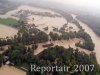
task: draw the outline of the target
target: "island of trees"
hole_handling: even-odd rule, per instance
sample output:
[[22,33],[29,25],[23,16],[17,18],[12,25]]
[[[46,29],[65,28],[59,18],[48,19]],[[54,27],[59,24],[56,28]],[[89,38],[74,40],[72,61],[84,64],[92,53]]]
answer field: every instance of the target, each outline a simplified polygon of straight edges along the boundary
[[[15,25],[14,23],[13,27],[18,28],[18,32],[17,35],[14,36],[14,38],[11,38],[7,37],[6,39],[2,38],[0,40],[0,50],[4,51],[1,55],[0,53],[0,68],[3,65],[7,64],[8,60],[9,61],[9,65],[14,66],[17,68],[18,68],[27,72],[27,75],[67,75],[100,75],[100,67],[97,62],[96,59],[94,52],[89,55],[83,52],[79,52],[79,50],[78,49],[74,49],[69,46],[67,49],[61,46],[57,46],[53,47],[50,45],[46,45],[47,49],[43,50],[44,51],[38,54],[39,55],[34,55],[34,49],[35,51],[38,47],[38,44],[41,43],[45,43],[52,40],[52,41],[63,40],[67,40],[76,38],[80,38],[84,40],[84,42],[82,43],[79,42],[75,44],[78,47],[80,47],[90,51],[93,51],[95,46],[89,34],[84,31],[84,30],[76,20],[73,20],[71,16],[69,16],[71,18],[68,18],[68,23],[64,25],[59,29],[58,28],[54,28],[52,32],[48,33],[50,34],[49,35],[42,31],[37,28],[36,28],[35,24],[31,25],[32,26],[26,25],[28,24],[23,21],[18,21]],[[66,65],[71,67],[70,71],[68,72],[55,72],[57,71],[51,72],[46,72],[42,74],[40,73],[42,72],[31,72],[30,67],[31,64],[34,64],[40,66],[54,66],[52,65],[61,66]],[[88,65],[86,64],[90,65],[94,65],[95,67],[93,71],[89,71],[87,72],[83,70],[84,71],[73,72],[75,73],[71,74],[69,73],[74,69],[75,69],[74,65]],[[77,26],[80,30],[78,32],[74,31],[75,32],[70,31],[68,32],[67,33],[66,28],[69,22],[71,22],[77,25]],[[4,47],[4,46],[8,46],[8,49],[5,50]],[[48,28],[48,27],[46,27],[45,29],[47,32]],[[56,33],[54,33],[53,31],[58,32]],[[56,34],[59,33],[61,34],[59,35],[60,34]],[[66,14],[62,14],[64,15]],[[69,15],[66,15],[67,16]]]
[[[68,40],[74,38],[80,38],[84,39],[84,43],[83,44],[77,43],[76,42],[76,46],[87,49],[91,51],[95,50],[94,49],[94,45],[90,36],[82,29],[80,31],[76,32],[67,32],[63,30],[64,28],[65,27],[58,29],[60,30],[56,30],[62,34],[60,35],[56,34],[58,33],[49,32],[51,33],[48,35],[44,32],[36,28],[35,29],[35,25],[33,25],[33,29],[36,31],[31,31],[30,29],[27,29],[27,27],[25,23],[23,22],[19,22],[18,25],[20,25],[19,31],[18,31],[17,35],[13,36],[15,37],[13,38],[0,39],[0,49],[4,50],[3,49],[3,46],[8,45],[8,49],[2,54],[0,54],[0,66],[5,65],[7,61],[11,62],[8,64],[11,65],[26,71],[27,73],[27,75],[45,75],[49,74],[56,75],[64,75],[68,74],[70,75],[70,72],[74,69],[73,65],[79,65],[83,64],[84,65],[88,64],[89,65],[93,64],[95,65],[95,69],[91,72],[86,72],[85,71],[79,72],[81,71],[73,73],[75,75],[92,75],[90,74],[99,75],[100,73],[100,68],[97,63],[96,58],[94,53],[92,53],[89,55],[88,55],[83,52],[79,52],[79,50],[78,49],[74,49],[70,47],[67,49],[64,48],[60,46],[56,46],[54,47],[48,46],[44,51],[37,55],[34,55],[34,50],[36,50],[38,46],[38,43],[44,43],[48,41],[49,40],[49,36],[50,34],[51,40],[55,41],[56,40]],[[31,72],[30,69],[30,64],[33,64],[41,66],[51,66],[55,65],[60,66],[66,65],[71,66],[71,68],[69,72],[46,72],[42,74],[39,72]],[[31,47],[27,46],[30,45],[31,45]],[[33,33],[35,32],[35,34]]]

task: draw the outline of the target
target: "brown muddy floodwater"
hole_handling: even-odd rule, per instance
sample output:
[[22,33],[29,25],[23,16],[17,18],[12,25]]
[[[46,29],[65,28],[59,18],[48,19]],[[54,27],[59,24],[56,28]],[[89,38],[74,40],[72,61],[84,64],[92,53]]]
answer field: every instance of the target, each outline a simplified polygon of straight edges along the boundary
[[5,65],[6,66],[2,66],[0,69],[0,75],[26,75],[26,72],[23,71],[11,66]]
[[94,52],[96,53],[96,56],[98,64],[100,64],[100,38],[89,26],[77,19],[76,19],[75,15],[72,15],[80,24],[83,28],[84,30],[85,28],[85,32],[86,32],[90,35],[92,39],[94,44],[95,44],[95,48]]
[[4,25],[0,24],[0,38],[12,37],[17,34],[18,30],[14,28]]
[[[36,28],[40,28],[38,29],[43,30],[43,28],[48,26],[49,29],[47,33],[50,33],[48,32],[52,31],[52,27],[54,27],[58,28],[65,24],[66,23],[67,23],[66,19],[63,17],[54,17],[56,18],[48,17],[44,17],[37,15],[32,15],[28,16],[28,23],[30,24],[35,23],[38,27]],[[23,9],[26,10],[38,11],[45,12],[49,12],[53,14],[56,14],[61,15],[57,13],[50,10],[40,8],[32,7],[25,5],[23,5],[14,10],[10,11],[4,15],[0,15],[1,18],[11,18],[20,19],[17,17],[11,15],[18,13],[17,12]],[[93,42],[94,42],[96,47],[95,48],[96,55],[99,65],[100,63],[100,50],[99,52],[100,47],[99,42],[100,44],[100,38],[93,32],[91,28],[90,28],[85,24],[79,21],[80,23],[87,33],[89,33],[92,38]],[[20,70],[13,67],[11,67],[6,65],[1,68],[0,69],[0,75],[26,75],[26,73]],[[0,24],[0,38],[6,38],[7,36],[11,37],[9,36],[13,37],[17,32],[17,30],[11,27],[10,27]],[[76,48],[75,45],[76,42],[83,41],[80,39],[72,39],[74,40],[65,41],[61,40],[63,41],[58,41],[52,42],[56,45],[63,46],[66,48],[68,48],[70,46],[74,48]],[[42,47],[43,43],[40,43],[38,46],[37,51],[36,49],[34,55],[35,53],[35,55],[43,51],[45,49]],[[77,31],[78,30],[80,30],[76,27],[78,26],[76,26],[71,23],[70,23],[67,25],[73,27],[73,29]],[[85,53],[90,54],[90,51],[79,48],[80,51],[84,51]],[[34,17],[34,21],[33,19]]]
[[98,64],[100,64],[100,37],[94,33],[94,31],[89,27],[87,27],[89,26],[85,24],[80,21],[79,22],[81,25],[85,30],[91,37],[95,45],[95,50],[94,51],[96,54],[96,56]]

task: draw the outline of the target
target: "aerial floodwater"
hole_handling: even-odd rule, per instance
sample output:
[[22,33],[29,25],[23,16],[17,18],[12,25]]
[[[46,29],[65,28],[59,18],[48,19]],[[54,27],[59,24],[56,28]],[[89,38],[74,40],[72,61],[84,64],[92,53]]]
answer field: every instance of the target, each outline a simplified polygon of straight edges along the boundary
[[[36,7],[32,7],[27,5],[22,5],[20,6],[14,10],[12,10],[3,15],[0,15],[0,18],[12,18],[18,20],[19,20],[20,16],[23,12],[29,13],[31,13],[27,15],[26,18],[28,25],[30,25],[35,24],[37,29],[38,29],[46,33],[47,34],[49,34],[52,30],[53,32],[53,28],[58,28],[58,29],[62,27],[63,25],[67,23],[67,20],[60,14],[51,10],[47,9],[40,8]],[[100,65],[100,50],[99,52],[100,46],[100,37],[96,35],[90,27],[87,27],[89,26],[85,24],[76,18],[76,15],[72,15],[72,17],[78,21],[85,31],[86,32],[90,35],[92,39],[94,44],[95,44],[95,50],[93,52],[97,53],[96,54],[97,61]],[[59,46],[63,46],[65,48],[69,48],[69,46],[75,49],[78,48],[80,52],[81,51],[82,51],[86,53],[87,54],[89,54],[93,51],[86,50],[75,46],[75,44],[79,42],[83,42],[84,40],[80,38],[80,39],[75,37],[74,39],[64,40],[58,41],[60,40],[54,41],[51,42],[55,45],[54,46],[58,45]],[[14,28],[6,25],[0,24],[0,38],[13,37],[17,34],[18,30],[17,28]],[[0,75],[26,75],[26,72],[25,72],[14,67],[13,66],[3,65],[2,69],[1,67],[0,70]],[[40,43],[39,42],[38,47],[34,52],[34,55],[36,55],[42,52],[45,48],[43,46],[44,43]],[[68,25],[68,29],[69,28],[73,27],[72,28],[72,30],[70,29],[69,31],[69,32],[71,31],[75,31],[78,32],[79,30],[79,29],[76,25],[72,23],[68,23],[67,27]],[[48,27],[48,31],[44,31],[45,26],[46,27]],[[59,31],[58,34],[60,35]],[[45,13],[47,14],[44,14]]]
[[10,26],[0,24],[0,38],[12,37],[17,34],[18,30],[12,27],[8,27]]
[[[35,23],[38,27],[39,29],[43,31],[43,28],[47,26],[49,26],[49,28],[48,32],[46,32],[47,34],[54,29],[52,29],[53,25],[54,27],[58,27],[58,28],[65,24],[66,23],[67,23],[66,19],[65,19],[59,14],[50,10],[46,9],[39,8],[35,7],[31,7],[26,5],[22,5],[20,6],[14,10],[12,10],[3,15],[0,15],[0,18],[12,18],[18,20],[19,20],[20,14],[19,12],[19,15],[17,15],[19,11],[24,10],[28,11],[26,10],[28,10],[41,13],[47,12],[48,14],[52,14],[56,16],[54,17],[52,17],[52,15],[48,17],[49,16],[44,17],[38,14],[36,15],[28,15],[27,20],[29,24],[31,24]],[[12,27],[6,25],[0,24],[0,38],[13,37],[15,36],[13,35],[16,35],[18,31],[19,30]],[[0,75],[26,75],[26,72],[20,70],[16,68],[8,66],[9,65],[5,65],[4,67],[3,65],[1,69],[0,67]],[[36,49],[35,54],[39,54],[42,50],[43,51],[44,48],[42,47],[43,43],[41,44],[39,44],[39,46],[37,50]],[[69,41],[69,45],[70,44],[74,43],[74,41]],[[71,25],[74,26],[76,30],[78,30],[76,26],[75,25]],[[78,41],[77,39],[76,42]],[[34,21],[33,19],[34,17]],[[66,42],[68,42],[67,40]]]
[[92,39],[94,44],[95,44],[95,48],[94,52],[96,53],[96,56],[98,64],[100,64],[100,37],[95,33],[94,32],[90,27],[76,18],[76,15],[72,15],[74,19],[75,18],[78,22],[79,20],[80,25],[84,28],[82,29],[85,29],[85,33],[86,32],[90,35]]
[[91,37],[95,45],[95,50],[94,51],[96,54],[96,56],[98,64],[100,64],[100,37],[95,33],[93,31],[89,26],[85,24],[80,21],[79,21],[82,26],[85,30]]
[[25,72],[14,67],[13,67],[6,65],[1,68],[0,69],[0,75],[26,75],[26,73]]

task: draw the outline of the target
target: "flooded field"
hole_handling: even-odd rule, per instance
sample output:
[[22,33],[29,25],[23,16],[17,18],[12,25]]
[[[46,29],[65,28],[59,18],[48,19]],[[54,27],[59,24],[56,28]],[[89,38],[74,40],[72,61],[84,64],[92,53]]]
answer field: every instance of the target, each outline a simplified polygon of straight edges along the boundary
[[60,14],[57,14],[57,13],[50,10],[45,9],[36,7],[31,7],[26,5],[22,5],[17,8],[18,9],[12,10],[3,15],[0,15],[1,18],[10,18],[8,17],[17,19],[19,18],[15,16],[19,13],[20,13],[20,11],[26,10],[36,12],[40,12],[38,13],[42,12],[41,13],[45,12],[49,13],[48,12],[52,14],[56,14],[60,16]]
[[[40,29],[41,31],[45,31],[44,30],[43,28],[48,27],[48,31],[45,32],[48,34],[52,31],[53,31],[53,27],[60,29],[58,28],[60,28],[65,24],[67,24],[67,20],[59,14],[53,11],[45,9],[34,7],[29,6],[25,5],[21,5],[23,6],[19,6],[17,9],[10,11],[4,15],[0,15],[1,18],[12,18],[19,19],[19,16],[22,14],[26,15],[27,13],[28,15],[23,17],[27,18],[28,25],[29,24],[35,24],[39,30]],[[17,32],[17,31],[13,29],[9,29],[10,27],[7,29],[6,26],[1,26],[0,28],[3,28],[0,30],[2,30],[0,34],[0,37],[5,38],[7,36],[15,35]],[[53,42],[55,45],[59,45],[58,44],[65,47],[66,49],[66,47],[68,48],[70,46],[76,48],[75,45],[76,42],[79,42],[79,40],[74,39],[74,41],[72,40],[73,41],[69,40],[71,41],[65,41],[62,43],[61,41]],[[68,27],[72,27],[71,31],[79,31],[78,27],[74,24],[72,23],[68,23],[67,27],[68,25]],[[44,44],[39,44],[39,46],[37,50],[35,51],[35,55],[41,52],[44,48],[42,48],[42,45]],[[6,30],[10,30],[9,33],[7,33],[8,31]],[[75,17],[73,14],[74,18],[75,18]],[[83,51],[87,52],[84,50],[83,50]],[[88,50],[87,53],[89,53]],[[37,13],[39,14],[36,14]]]
[[0,69],[0,75],[26,75],[26,72],[20,70],[16,68],[11,66],[5,65],[6,66],[2,66]]
[[94,52],[96,53],[96,57],[99,64],[100,64],[100,37],[94,33],[92,29],[89,27],[87,27],[89,26],[79,21],[82,26],[85,30],[91,37],[95,45],[95,49]]
[[17,34],[18,30],[14,28],[4,25],[0,24],[0,38],[12,37]]
[[[75,46],[75,43],[80,42],[78,41],[83,42],[83,40],[81,39],[74,38],[76,39],[71,39],[67,41],[68,40],[57,41],[53,41],[51,42],[55,45],[54,46],[58,45],[59,46],[64,46],[62,47],[67,48],[71,47],[75,49],[78,48],[80,52],[82,51],[89,55],[89,54],[92,52],[85,49],[80,48]],[[44,43],[40,43],[39,45],[38,43],[38,48],[34,51],[34,55],[36,55],[40,53],[45,49],[47,49],[43,47]]]
[[[45,33],[49,34],[50,31],[53,31],[53,28],[52,27],[60,28],[61,27],[65,24],[67,23],[66,19],[64,18],[59,14],[50,10],[38,8],[28,6],[22,5],[24,6],[17,7],[19,8],[11,11],[10,11],[4,15],[0,15],[0,18],[13,18],[18,20],[19,18],[18,14],[16,17],[16,13],[17,15],[19,11],[26,10],[31,10],[31,12],[40,12],[40,10],[42,14],[43,13],[48,12],[49,14],[44,17],[40,13],[40,15],[29,14],[27,17],[27,20],[28,24],[32,24],[34,23],[37,27],[39,29],[43,31],[43,28],[48,26],[49,30],[48,28],[48,32]],[[10,67],[6,65],[7,66],[3,66],[0,70],[0,75],[26,75],[25,72],[24,72],[13,67]],[[13,37],[17,32],[17,30],[11,27],[9,27],[5,25],[0,25],[0,38],[6,38],[7,36],[9,37]],[[56,45],[58,45],[59,42],[60,46],[68,47],[70,45],[71,47],[75,47],[74,43],[79,41],[77,40],[71,41],[71,40],[69,41],[65,41],[61,42],[61,41],[52,42]],[[36,51],[35,49],[35,54],[34,52],[35,55],[43,51],[45,49],[42,47],[43,43],[40,43],[39,45],[38,43],[38,47]],[[73,27],[74,30],[78,30],[76,25],[76,28],[75,25],[73,25],[69,23],[69,28],[70,26]],[[56,14],[56,18],[55,16]],[[20,13],[19,14],[20,16]]]

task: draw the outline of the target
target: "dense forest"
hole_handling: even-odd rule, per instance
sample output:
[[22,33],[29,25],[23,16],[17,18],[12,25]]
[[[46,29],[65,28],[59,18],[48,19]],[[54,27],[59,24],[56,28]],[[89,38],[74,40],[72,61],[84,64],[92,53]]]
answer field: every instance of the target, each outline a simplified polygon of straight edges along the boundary
[[[0,55],[0,61],[4,60],[2,58],[2,56],[9,56],[9,60],[11,63],[10,65],[14,64],[13,65],[24,70],[27,70],[27,75],[47,75],[47,74],[50,75],[48,74],[57,75],[67,75],[65,74],[70,75],[99,75],[100,73],[100,66],[98,65],[97,64],[95,56],[95,54],[91,53],[91,55],[89,56],[86,54],[78,51],[78,49],[74,50],[74,49],[70,47],[67,49],[64,48],[60,46],[50,47],[45,50],[41,53],[36,56],[34,56],[32,52],[33,52],[29,47],[28,49],[24,47],[25,46],[21,44],[19,45],[15,45],[17,46],[12,45],[5,53],[2,54],[4,55]],[[71,67],[71,69],[67,72],[55,72],[57,71],[51,72],[45,72],[42,74],[40,73],[42,72],[31,72],[30,67],[31,63],[32,64],[40,66],[52,66],[56,65],[57,66],[61,66],[66,65]],[[74,65],[94,65],[95,67],[92,72],[91,70],[90,70],[86,72],[85,70],[81,71],[78,69],[80,71],[76,72],[76,71],[72,74],[69,73],[75,69]],[[3,64],[5,64],[5,61],[3,61]]]
[[[38,54],[38,59],[36,56],[31,63],[32,64],[34,63],[35,65],[44,66],[52,66],[56,65],[57,66],[61,66],[66,65],[71,66],[71,68],[69,72],[59,72],[53,71],[55,72],[48,72],[50,73],[46,72],[42,74],[38,72],[31,72],[29,69],[27,73],[29,75],[38,75],[36,74],[41,75],[51,74],[54,75],[99,75],[100,73],[100,66],[96,65],[95,55],[93,54],[92,54],[89,56],[84,53],[79,52],[78,49],[74,50],[74,49],[69,47],[68,49],[62,48],[64,47],[56,46],[57,47],[52,47],[45,50],[39,55]],[[72,74],[69,73],[75,69],[74,65],[77,65],[75,64],[82,65],[80,64],[86,65],[86,64],[90,65],[91,64],[95,64],[95,68],[94,71],[92,71],[86,72],[84,71],[80,72],[82,71],[75,72]]]

